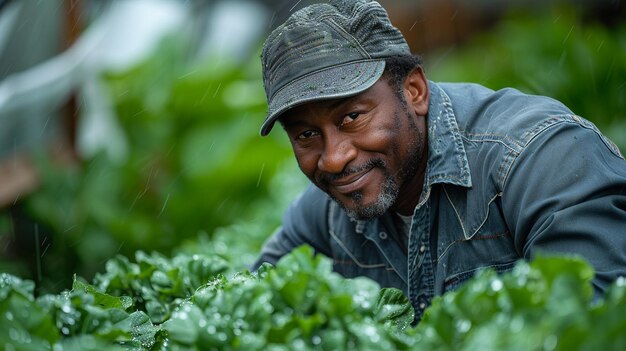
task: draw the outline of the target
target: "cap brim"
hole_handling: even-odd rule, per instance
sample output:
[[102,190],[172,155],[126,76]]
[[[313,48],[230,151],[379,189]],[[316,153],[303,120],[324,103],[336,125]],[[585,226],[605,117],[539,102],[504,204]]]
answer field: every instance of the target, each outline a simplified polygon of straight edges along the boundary
[[261,127],[260,133],[263,137],[270,132],[274,124],[281,114],[294,107],[308,102],[320,100],[347,97],[361,93],[378,81],[384,72],[385,64],[384,58],[375,60],[363,60],[332,67],[314,72],[287,84],[271,98],[267,115]]

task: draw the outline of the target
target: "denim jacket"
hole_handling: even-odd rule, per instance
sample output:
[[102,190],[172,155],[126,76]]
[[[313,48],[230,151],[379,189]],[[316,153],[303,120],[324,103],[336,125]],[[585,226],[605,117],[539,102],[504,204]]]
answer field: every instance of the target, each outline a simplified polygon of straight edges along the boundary
[[369,221],[352,221],[339,205],[312,185],[293,202],[285,213],[282,226],[267,241],[254,268],[264,262],[273,263],[296,246],[307,244],[333,260],[335,271],[347,277],[366,276],[375,280],[382,286],[402,289],[415,308],[417,321],[434,297],[456,288],[482,268],[490,267],[499,272],[509,271],[519,259],[530,259],[538,253],[570,253],[583,256],[595,269],[594,287],[598,296],[617,276],[626,275],[626,162],[617,147],[607,139],[588,121],[575,115],[561,103],[546,97],[527,95],[513,89],[494,91],[475,84],[429,82],[430,100],[427,119],[429,152],[424,186],[412,218],[407,248],[400,245],[396,214],[390,213]]

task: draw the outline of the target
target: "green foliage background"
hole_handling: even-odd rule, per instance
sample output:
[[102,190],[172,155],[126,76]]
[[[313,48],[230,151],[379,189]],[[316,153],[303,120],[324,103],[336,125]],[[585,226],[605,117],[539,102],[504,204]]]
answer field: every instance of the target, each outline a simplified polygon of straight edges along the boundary
[[[278,133],[264,139],[257,134],[266,109],[258,62],[252,59],[248,65],[233,64],[225,58],[216,57],[206,62],[192,62],[186,55],[188,46],[173,38],[163,42],[157,53],[147,61],[128,71],[109,75],[104,79],[115,101],[115,109],[129,145],[129,155],[121,163],[101,154],[71,166],[54,164],[43,156],[39,161],[43,176],[41,188],[26,200],[26,208],[43,232],[55,239],[43,257],[43,287],[47,290],[58,290],[59,282],[70,283],[68,279],[73,272],[89,277],[101,270],[105,261],[118,253],[131,256],[136,250],[157,251],[168,255],[185,240],[200,235],[211,237],[216,228],[232,224],[239,218],[249,218],[260,202],[269,195],[269,183],[279,169],[291,165],[289,158],[291,152],[286,140]],[[274,189],[288,194],[288,190]]]

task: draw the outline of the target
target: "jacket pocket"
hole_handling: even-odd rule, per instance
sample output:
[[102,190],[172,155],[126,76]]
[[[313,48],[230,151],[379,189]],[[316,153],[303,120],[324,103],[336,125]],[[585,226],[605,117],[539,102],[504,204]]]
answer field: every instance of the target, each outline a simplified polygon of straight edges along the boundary
[[511,271],[515,265],[517,261],[513,261],[507,263],[490,265],[478,267],[470,270],[454,274],[448,277],[444,281],[444,292],[452,291],[458,289],[465,283],[469,280],[476,276],[476,274],[483,270],[490,269],[494,270],[495,272],[499,274]]
[[361,236],[357,236],[348,238],[338,237],[331,230],[331,245],[333,265],[334,271],[347,278],[360,277],[367,277],[376,281],[382,287],[394,287],[402,290],[406,294],[407,290],[406,283],[387,261],[373,242]]

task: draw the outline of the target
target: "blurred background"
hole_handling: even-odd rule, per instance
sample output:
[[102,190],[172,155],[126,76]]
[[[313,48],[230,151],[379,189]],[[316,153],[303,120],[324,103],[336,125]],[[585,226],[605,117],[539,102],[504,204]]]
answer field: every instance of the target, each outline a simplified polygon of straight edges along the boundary
[[[259,54],[264,37],[294,11],[313,1],[257,0],[206,1],[202,0],[0,0],[0,270],[36,281],[38,292],[57,292],[70,287],[73,273],[91,279],[113,255],[132,256],[139,250],[167,255],[182,252],[220,255],[231,262],[233,270],[242,270],[250,264],[264,239],[277,227],[286,204],[306,183],[296,167],[286,138],[280,131],[262,139],[257,133],[266,109],[261,79]],[[591,1],[524,1],[381,0],[393,22],[406,36],[413,51],[422,55],[427,76],[434,81],[474,81],[495,89],[511,86],[529,93],[552,96],[593,122],[626,152],[626,6],[619,0]]]

